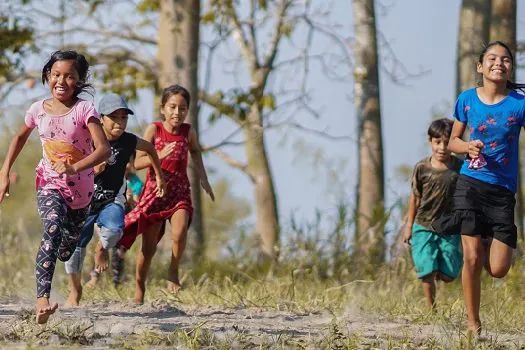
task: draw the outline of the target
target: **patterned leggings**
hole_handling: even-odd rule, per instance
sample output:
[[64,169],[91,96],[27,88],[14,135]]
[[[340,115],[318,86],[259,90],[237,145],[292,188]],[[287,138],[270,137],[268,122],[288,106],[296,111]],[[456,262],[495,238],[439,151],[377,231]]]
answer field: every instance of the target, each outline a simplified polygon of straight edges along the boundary
[[52,279],[53,277],[57,257],[62,261],[68,261],[76,247],[80,237],[80,232],[89,211],[89,207],[80,209],[72,209],[67,206],[65,201],[58,191],[54,190],[47,190],[39,189],[37,193],[38,209],[39,214],[42,221],[43,231],[43,235],[36,259],[36,268],[37,298],[50,296]]

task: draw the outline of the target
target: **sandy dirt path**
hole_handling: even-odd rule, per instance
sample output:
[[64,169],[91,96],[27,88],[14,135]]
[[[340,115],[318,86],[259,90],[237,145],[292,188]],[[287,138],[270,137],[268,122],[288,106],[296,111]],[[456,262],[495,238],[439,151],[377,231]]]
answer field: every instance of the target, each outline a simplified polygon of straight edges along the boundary
[[[183,330],[187,342],[199,331],[205,330],[217,342],[234,339],[228,343],[232,347],[247,348],[258,347],[262,344],[278,344],[285,336],[292,344],[310,345],[313,349],[324,338],[324,343],[338,341],[344,343],[353,335],[359,347],[368,348],[394,340],[398,341],[409,340],[413,345],[425,344],[431,339],[445,346],[466,336],[459,332],[437,325],[424,325],[411,323],[405,320],[387,320],[379,317],[350,312],[340,315],[333,315],[329,312],[309,313],[297,313],[256,308],[240,308],[236,309],[216,307],[171,306],[166,303],[156,303],[139,306],[123,302],[91,303],[83,307],[70,309],[62,308],[52,317],[47,327],[37,326],[32,320],[31,305],[11,302],[0,304],[0,339],[4,339],[1,348],[24,348],[25,344],[64,346],[76,344],[99,349],[119,347],[128,344],[144,344],[145,339],[155,338],[164,339],[164,346],[154,344],[145,348],[164,348],[170,334]],[[525,348],[525,334],[517,332],[513,334],[484,334],[485,343],[504,348]]]

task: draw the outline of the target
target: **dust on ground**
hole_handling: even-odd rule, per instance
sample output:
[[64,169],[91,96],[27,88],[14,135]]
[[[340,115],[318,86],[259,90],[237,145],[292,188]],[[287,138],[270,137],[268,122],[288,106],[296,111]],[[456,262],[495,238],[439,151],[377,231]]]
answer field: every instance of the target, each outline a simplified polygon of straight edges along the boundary
[[[92,302],[78,308],[60,308],[45,327],[34,324],[32,304],[12,301],[0,303],[0,348],[24,348],[27,344],[42,346],[74,346],[100,349],[126,347],[135,348],[140,345],[146,348],[187,348],[196,341],[198,332],[205,332],[209,344],[203,348],[213,348],[213,344],[221,343],[233,348],[258,348],[262,345],[283,344],[302,348],[333,347],[339,342],[348,344],[353,336],[358,348],[369,348],[393,341],[406,342],[417,348],[419,344],[435,343],[445,347],[459,341],[466,335],[461,332],[441,325],[416,324],[400,319],[390,320],[355,309],[338,315],[325,311],[313,313],[297,313],[272,309],[250,308],[230,308],[203,306],[188,306],[163,302],[154,302],[140,306],[125,302]],[[525,349],[525,334],[501,334],[484,332],[483,339],[494,347]],[[197,345],[203,345],[206,340],[199,339]],[[179,337],[170,337],[177,332]],[[181,334],[184,340],[181,344]]]

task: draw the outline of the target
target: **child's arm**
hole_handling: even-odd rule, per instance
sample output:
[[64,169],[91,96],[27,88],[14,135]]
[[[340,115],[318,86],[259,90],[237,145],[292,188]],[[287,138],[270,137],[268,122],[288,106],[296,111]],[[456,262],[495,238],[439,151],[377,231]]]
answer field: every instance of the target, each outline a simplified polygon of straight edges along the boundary
[[420,198],[412,191],[410,196],[407,214],[407,218],[404,231],[404,242],[410,245],[410,240],[412,236],[412,227],[414,223],[417,211],[419,207],[420,203]]
[[13,138],[11,142],[5,159],[2,167],[0,171],[0,204],[6,196],[9,196],[9,173],[13,164],[27,141],[33,129],[25,125],[23,125]]
[[206,170],[204,166],[200,149],[198,142],[197,135],[194,129],[192,127],[189,134],[189,148],[193,163],[197,172],[199,176],[201,185],[203,189],[207,192],[213,201],[215,199],[213,191],[208,181]]
[[111,154],[111,149],[99,121],[95,118],[91,118],[88,123],[88,126],[95,149],[90,155],[74,164],[70,165],[62,162],[56,162],[53,166],[55,171],[60,174],[64,174],[72,175],[84,170],[91,168],[107,160]]
[[136,147],[137,151],[145,152],[149,156],[149,160],[154,170],[156,175],[157,189],[157,195],[161,197],[163,196],[166,190],[166,185],[164,181],[159,157],[152,143],[145,140],[137,136],[137,143]]
[[[138,151],[135,159],[134,166],[136,170],[141,170],[152,166],[152,162],[151,159],[146,152],[142,151]],[[155,125],[151,124],[146,129],[144,133],[143,140],[153,143],[154,136],[156,130]],[[176,143],[175,142],[168,144],[160,151],[157,153],[159,160],[163,159],[172,152],[174,148]]]
[[459,154],[468,154],[469,157],[473,159],[478,158],[484,146],[483,142],[479,140],[471,140],[469,143],[461,139],[466,127],[466,124],[455,120],[452,129],[448,146],[448,150],[454,153]]

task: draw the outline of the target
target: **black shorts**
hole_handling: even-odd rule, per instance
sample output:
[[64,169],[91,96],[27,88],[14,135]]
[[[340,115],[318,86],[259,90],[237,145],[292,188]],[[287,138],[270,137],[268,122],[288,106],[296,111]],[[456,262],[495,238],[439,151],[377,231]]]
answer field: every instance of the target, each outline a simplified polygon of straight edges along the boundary
[[431,227],[434,231],[444,235],[451,234],[459,234],[472,236],[491,237],[506,244],[512,248],[516,248],[517,240],[517,230],[514,221],[515,194],[507,189],[500,186],[486,183],[461,174],[458,178],[452,201],[452,207],[450,212],[437,219],[432,223]]

